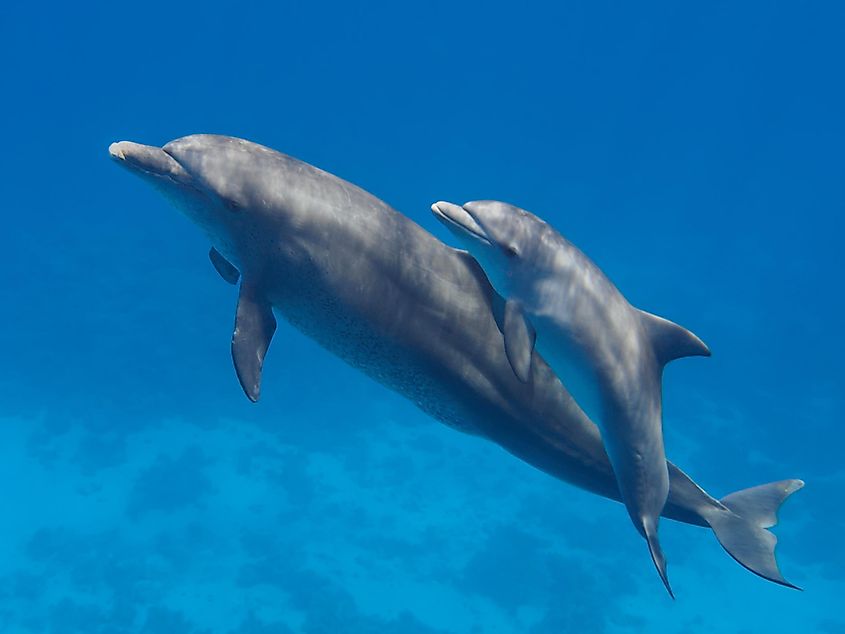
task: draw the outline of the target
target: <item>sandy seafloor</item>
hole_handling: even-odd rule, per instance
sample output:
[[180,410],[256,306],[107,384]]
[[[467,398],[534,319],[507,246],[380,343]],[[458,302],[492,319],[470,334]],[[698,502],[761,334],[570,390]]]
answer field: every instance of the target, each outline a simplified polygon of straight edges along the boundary
[[[2,288],[0,390],[0,633],[238,633],[676,633],[845,633],[845,527],[842,341],[843,117],[843,13],[834,3],[801,8],[782,3],[715,4],[686,11],[669,3],[635,9],[600,3],[511,6],[272,4],[38,6],[12,2],[0,9],[0,51],[5,61],[3,116]],[[267,143],[358,183],[447,240],[427,208],[436,199],[504,198],[543,215],[592,256],[636,305],[689,326],[712,347],[714,358],[677,361],[665,372],[666,449],[670,457],[713,495],[793,476],[808,481],[781,512],[779,561],[800,592],[768,584],[735,564],[707,530],[664,521],[660,529],[677,601],[668,599],[623,508],[548,477],[490,444],[445,428],[281,323],[269,352],[260,404],[249,405],[237,385],[228,350],[236,293],[212,271],[203,237],[150,189],[109,162],[106,147],[118,138],[158,144],[191,132],[228,133]]]

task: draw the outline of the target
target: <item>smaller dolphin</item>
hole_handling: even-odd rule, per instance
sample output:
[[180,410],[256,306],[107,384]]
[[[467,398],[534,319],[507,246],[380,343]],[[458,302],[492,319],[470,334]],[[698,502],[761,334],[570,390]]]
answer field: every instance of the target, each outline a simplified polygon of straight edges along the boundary
[[434,203],[431,210],[460,240],[481,265],[495,289],[506,299],[502,326],[507,356],[517,377],[527,383],[535,346],[588,416],[599,426],[624,502],[637,530],[647,541],[652,559],[670,595],[666,564],[657,536],[658,522],[669,492],[669,480],[662,433],[661,377],[664,364],[679,357],[711,354],[703,342],[690,332],[669,321],[632,307],[605,274],[583,253],[547,223],[523,209],[499,201],[476,201],[460,206],[445,202]]

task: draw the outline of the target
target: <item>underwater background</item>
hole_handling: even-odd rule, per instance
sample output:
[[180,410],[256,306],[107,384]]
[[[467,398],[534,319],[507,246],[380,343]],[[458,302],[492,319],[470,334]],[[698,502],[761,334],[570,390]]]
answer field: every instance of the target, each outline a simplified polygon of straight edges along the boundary
[[[561,3],[29,3],[10,1],[0,6],[3,221],[0,395],[0,633],[397,633],[726,632],[845,633],[845,484],[843,414],[843,214],[845,210],[845,5],[833,2]],[[260,404],[249,404],[236,381],[228,350],[237,294],[211,268],[203,235],[151,188],[111,164],[106,147],[122,139],[157,145],[197,131],[242,136],[306,160],[370,191],[448,242],[451,238],[428,211],[434,200],[503,199],[544,216],[596,261],[635,305],[687,326],[709,343],[713,358],[676,361],[664,375],[667,455],[714,496],[793,476],[808,482],[780,513],[778,556],[783,572],[803,593],[765,582],[731,560],[708,530],[663,520],[660,530],[677,601],[669,600],[622,506],[547,477],[491,444],[447,429],[281,322],[267,358]]]

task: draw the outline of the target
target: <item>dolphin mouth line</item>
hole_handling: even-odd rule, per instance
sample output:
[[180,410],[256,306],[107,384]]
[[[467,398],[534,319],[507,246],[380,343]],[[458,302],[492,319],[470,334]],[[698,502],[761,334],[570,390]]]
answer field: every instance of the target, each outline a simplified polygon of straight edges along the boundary
[[443,201],[439,201],[431,206],[431,210],[438,219],[451,230],[456,233],[467,235],[475,239],[488,246],[492,246],[492,243],[481,226],[464,207],[451,203]]
[[164,149],[154,146],[149,146],[127,141],[120,141],[110,144],[109,149],[110,157],[118,163],[130,169],[148,174],[156,177],[165,178],[178,185],[192,185],[192,179],[190,175],[172,155]]

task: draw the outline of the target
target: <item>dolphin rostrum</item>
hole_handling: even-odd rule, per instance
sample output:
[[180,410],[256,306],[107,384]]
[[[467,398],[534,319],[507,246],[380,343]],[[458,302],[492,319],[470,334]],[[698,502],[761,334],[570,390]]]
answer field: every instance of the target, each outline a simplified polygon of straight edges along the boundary
[[604,444],[611,461],[624,503],[636,528],[648,542],[650,553],[667,590],[672,593],[666,573],[666,564],[657,536],[658,520],[668,495],[669,483],[662,433],[661,387],[663,366],[673,359],[693,355],[709,356],[709,350],[695,335],[669,321],[634,308],[604,274],[585,254],[539,217],[510,204],[494,201],[476,201],[460,206],[445,202],[434,203],[431,210],[460,240],[481,265],[497,292],[506,298],[504,314],[505,348],[518,378],[527,382],[535,346],[588,416],[600,427]]
[[[248,141],[216,135],[194,135],[172,141],[161,148],[129,142],[112,143],[110,154],[117,162],[156,186],[205,232],[212,245],[211,261],[224,280],[240,286],[231,352],[239,381],[250,400],[258,400],[262,365],[276,325],[274,312],[348,363],[416,403],[424,412],[455,429],[487,438],[518,457],[553,476],[603,496],[619,501],[620,494],[597,427],[587,418],[536,352],[530,365],[531,381],[524,384],[513,375],[500,329],[502,302],[473,258],[446,245],[366,191],[301,161]],[[708,495],[680,470],[670,464],[670,491],[663,515],[679,521],[712,528],[723,547],[746,568],[767,579],[787,586],[774,557],[775,536],[766,529],[775,523],[775,513],[785,498],[804,484],[799,480],[785,480],[734,493],[719,501]]]

